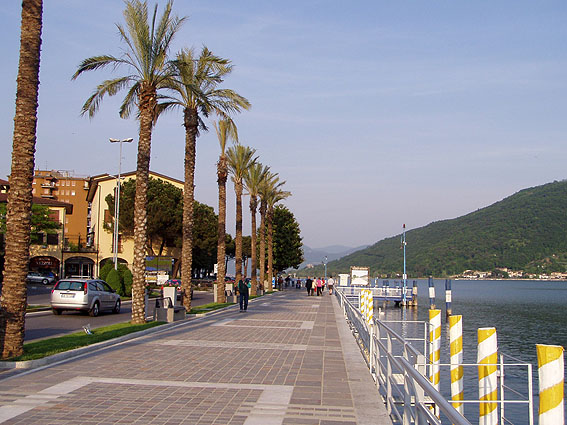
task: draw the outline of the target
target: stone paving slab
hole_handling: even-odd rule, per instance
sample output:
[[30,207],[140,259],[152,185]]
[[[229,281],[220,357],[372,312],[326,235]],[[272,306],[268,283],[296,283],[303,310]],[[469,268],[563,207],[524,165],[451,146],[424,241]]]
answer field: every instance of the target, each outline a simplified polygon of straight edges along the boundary
[[246,314],[230,309],[214,316],[194,319],[168,330],[138,338],[73,359],[0,379],[0,423],[13,424],[227,424],[260,425],[314,424],[318,425],[391,424],[360,352],[340,312],[336,299],[328,295],[320,297],[307,297],[305,291],[292,289],[267,297],[261,297],[252,301]]

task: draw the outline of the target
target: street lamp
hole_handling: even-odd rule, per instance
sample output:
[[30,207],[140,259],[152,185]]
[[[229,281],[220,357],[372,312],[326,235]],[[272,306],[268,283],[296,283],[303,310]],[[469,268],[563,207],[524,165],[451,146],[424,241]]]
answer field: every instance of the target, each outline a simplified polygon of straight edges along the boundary
[[326,255],[323,262],[325,271],[324,274],[324,279],[326,283],[327,277],[327,257]]
[[120,195],[121,164],[122,154],[122,143],[124,142],[129,143],[133,141],[133,138],[121,139],[115,139],[111,138],[108,140],[112,143],[120,143],[119,168],[117,179],[117,187],[115,191],[115,209],[114,213],[115,221],[114,225],[113,244],[113,256],[115,271],[117,268],[117,262],[118,240],[118,232]]

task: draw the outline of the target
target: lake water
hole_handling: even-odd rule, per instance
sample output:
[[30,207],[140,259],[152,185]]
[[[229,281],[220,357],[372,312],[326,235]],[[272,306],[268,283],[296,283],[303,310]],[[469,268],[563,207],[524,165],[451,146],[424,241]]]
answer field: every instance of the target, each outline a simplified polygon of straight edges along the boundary
[[[538,389],[536,344],[560,345],[567,348],[567,282],[551,281],[512,281],[452,280],[452,312],[463,316],[463,347],[465,363],[476,363],[477,329],[483,327],[496,327],[499,351],[533,365],[534,407],[534,419],[537,424]],[[429,301],[427,280],[418,280],[418,308],[395,308],[393,302],[385,306],[375,304],[375,308],[382,307],[385,314],[380,317],[389,320],[428,320]],[[445,280],[435,280],[436,308],[442,309],[442,363],[448,363],[449,353],[448,325],[445,319]],[[465,399],[478,397],[476,368],[465,368]],[[525,392],[525,371],[522,375],[519,368],[508,372],[506,382],[517,386],[520,391]],[[526,408],[510,408],[506,407],[506,415],[515,424],[527,424]],[[466,405],[465,414],[471,422],[475,423],[479,405]],[[448,368],[445,368],[445,383],[442,382],[442,392],[449,393]],[[390,286],[397,286],[391,279]],[[413,279],[407,285],[412,286]]]

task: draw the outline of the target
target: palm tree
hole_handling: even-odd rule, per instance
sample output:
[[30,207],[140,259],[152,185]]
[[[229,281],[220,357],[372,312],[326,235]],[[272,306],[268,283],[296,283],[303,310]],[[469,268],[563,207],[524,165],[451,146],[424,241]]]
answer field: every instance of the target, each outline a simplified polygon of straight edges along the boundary
[[182,283],[184,291],[183,303],[188,312],[191,307],[191,300],[190,296],[191,288],[192,266],[193,234],[194,177],[196,158],[196,139],[199,135],[199,130],[208,131],[202,117],[208,117],[212,111],[223,114],[229,114],[251,108],[248,100],[231,90],[217,88],[223,77],[233,71],[229,60],[216,57],[204,46],[199,56],[197,59],[192,49],[187,49],[180,52],[172,63],[175,69],[176,78],[170,81],[168,87],[173,94],[164,97],[165,101],[160,104],[160,111],[175,107],[183,107],[185,134],[185,153],[184,204],[183,213],[181,271]]
[[256,295],[257,285],[257,257],[256,216],[258,205],[258,196],[261,183],[266,177],[270,168],[259,163],[256,163],[248,169],[244,177],[244,183],[249,196],[250,196],[250,202],[249,206],[251,215],[251,295]]
[[96,56],[83,60],[74,75],[73,80],[85,72],[111,66],[115,68],[126,67],[131,72],[124,76],[104,81],[99,85],[83,106],[82,113],[91,117],[95,115],[105,95],[113,96],[123,89],[129,87],[120,109],[120,116],[127,119],[136,105],[137,117],[139,121],[139,132],[134,213],[134,245],[132,311],[132,323],[145,323],[145,315],[144,291],[145,287],[145,262],[147,239],[147,194],[152,130],[159,114],[157,99],[159,89],[163,88],[172,77],[172,69],[168,61],[168,54],[171,42],[185,19],[172,16],[172,0],[168,1],[160,19],[157,19],[157,4],[150,21],[148,18],[147,1],[127,0],[123,14],[126,22],[126,28],[119,24],[116,25],[121,39],[126,45],[125,53],[119,58],[109,55]]
[[1,303],[0,334],[1,358],[9,358],[22,354],[25,329],[25,312],[27,301],[27,292],[24,283],[29,261],[29,251],[31,224],[32,186],[36,137],[39,78],[40,54],[42,23],[42,0],[22,0],[22,7],[20,52],[17,81],[16,108],[14,125],[10,188],[8,195],[6,224],[5,263]]
[[236,196],[236,223],[235,246],[235,267],[236,269],[235,278],[236,283],[242,278],[242,206],[243,180],[248,168],[252,166],[256,161],[258,157],[254,157],[255,149],[238,144],[228,149],[227,153],[228,165],[228,170],[232,175],[232,179]]
[[273,275],[273,227],[274,207],[278,202],[283,200],[290,196],[291,196],[291,192],[285,191],[278,189],[286,182],[281,182],[269,192],[266,203],[267,205],[267,212],[266,214],[267,230],[268,258],[268,279],[270,283]]
[[265,268],[266,252],[266,218],[268,207],[268,199],[271,192],[283,184],[284,183],[279,183],[279,178],[277,173],[272,173],[268,171],[260,183],[258,190],[258,194],[260,198],[260,218],[261,216],[258,238],[260,242],[259,262],[260,276],[260,282],[264,287],[265,291],[272,289],[271,280],[266,281],[265,276],[266,266]]
[[218,230],[217,255],[217,302],[226,302],[225,289],[225,279],[226,267],[225,263],[226,251],[226,183],[228,176],[228,167],[226,153],[226,144],[231,139],[236,142],[238,141],[238,135],[236,126],[232,120],[228,118],[223,118],[214,123],[221,151],[217,165],[217,179],[219,194]]

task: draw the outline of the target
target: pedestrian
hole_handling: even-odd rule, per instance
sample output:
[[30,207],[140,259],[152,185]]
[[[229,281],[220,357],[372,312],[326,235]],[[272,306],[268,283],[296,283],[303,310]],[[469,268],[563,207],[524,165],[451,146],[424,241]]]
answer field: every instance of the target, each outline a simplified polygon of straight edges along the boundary
[[247,310],[249,295],[249,289],[247,284],[241,279],[240,279],[238,283],[238,289],[240,296],[240,312],[246,312]]
[[311,296],[312,294],[312,288],[313,282],[309,276],[306,281],[306,287],[308,296]]
[[302,279],[298,278],[296,280],[296,289],[300,289],[301,287],[301,280]]
[[333,291],[334,283],[335,283],[333,278],[334,277],[330,276],[327,284],[328,286],[329,291],[329,295],[332,295]]
[[322,294],[322,280],[319,278],[316,279],[317,296],[323,295]]
[[283,288],[283,281],[284,283],[282,276],[280,275],[277,280],[278,290],[280,290],[280,292]]
[[285,286],[286,288],[289,287],[291,279],[289,275],[288,275],[285,280]]

